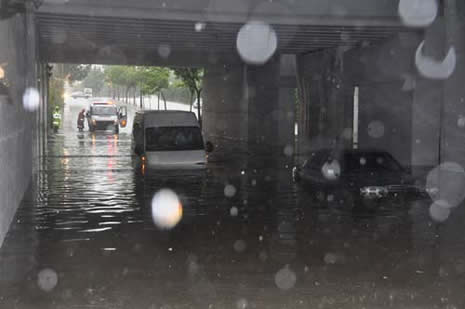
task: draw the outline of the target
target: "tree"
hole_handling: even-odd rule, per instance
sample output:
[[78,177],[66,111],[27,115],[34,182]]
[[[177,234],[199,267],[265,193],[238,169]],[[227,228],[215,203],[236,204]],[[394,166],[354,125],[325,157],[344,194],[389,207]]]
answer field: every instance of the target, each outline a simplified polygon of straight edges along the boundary
[[74,81],[80,81],[84,79],[87,75],[91,69],[91,65],[79,64],[55,64],[53,73],[56,78],[63,79],[67,79],[71,85]]
[[[168,87],[169,85],[170,70],[166,68],[156,67],[138,67],[138,72],[136,79],[141,90],[141,97],[143,93],[147,95],[157,94],[160,96],[164,97],[162,90]],[[166,100],[164,99],[165,105],[166,110]]]
[[105,66],[104,71],[105,80],[109,85],[113,92],[113,97],[117,96],[119,100],[120,98],[121,92],[121,88],[126,87],[127,79],[127,67],[121,66]]
[[104,86],[105,80],[105,73],[100,69],[93,68],[82,82],[83,87],[86,88],[91,88],[93,89],[93,93],[98,96],[101,92]]
[[202,121],[200,113],[201,106],[200,105],[203,80],[203,76],[204,72],[203,69],[195,68],[174,68],[173,70],[175,74],[190,91],[191,95],[196,94],[197,102],[197,110],[200,126],[202,126]]

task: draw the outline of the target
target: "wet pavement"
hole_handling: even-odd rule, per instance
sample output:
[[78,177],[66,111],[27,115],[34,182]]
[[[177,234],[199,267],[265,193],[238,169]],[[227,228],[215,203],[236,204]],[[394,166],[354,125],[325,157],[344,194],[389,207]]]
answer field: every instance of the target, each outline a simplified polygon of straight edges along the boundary
[[[428,212],[430,200],[418,200],[403,204],[385,204],[375,213],[353,213],[332,197],[297,186],[291,180],[292,162],[285,158],[269,160],[245,159],[238,162],[212,160],[205,172],[157,172],[143,169],[132,156],[130,128],[123,129],[118,136],[108,132],[77,132],[74,121],[81,106],[76,103],[65,110],[63,130],[49,138],[47,157],[43,158],[40,172],[19,210],[0,252],[0,308],[340,308],[465,308],[465,236],[463,207],[459,207],[447,222],[439,225],[431,221]],[[151,199],[161,188],[170,188],[178,194],[183,207],[182,221],[170,231],[161,230],[152,222]]]

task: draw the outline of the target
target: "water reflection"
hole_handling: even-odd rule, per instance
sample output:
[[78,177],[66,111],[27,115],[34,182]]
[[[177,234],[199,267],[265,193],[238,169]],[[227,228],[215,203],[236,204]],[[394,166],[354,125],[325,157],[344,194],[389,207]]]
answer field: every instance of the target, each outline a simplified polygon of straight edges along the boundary
[[[429,201],[400,202],[381,205],[377,212],[351,212],[336,198],[321,197],[313,189],[297,186],[292,182],[289,158],[248,158],[229,163],[211,163],[206,171],[161,171],[147,170],[131,155],[131,136],[124,131],[118,136],[105,132],[77,134],[68,128],[65,134],[49,139],[49,154],[41,170],[36,198],[24,203],[1,251],[2,280],[4,288],[0,289],[0,306],[14,308],[14,304],[24,308],[87,306],[141,308],[166,305],[205,308],[212,304],[222,307],[234,307],[238,304],[261,308],[337,306],[342,308],[408,305],[424,307],[441,303],[440,297],[434,297],[424,306],[421,298],[434,293],[425,292],[432,283],[439,282],[454,292],[465,272],[460,260],[464,245],[455,241],[452,227],[446,224],[437,229],[428,215]],[[161,230],[152,222],[151,203],[154,194],[165,187],[176,192],[183,206],[182,220],[171,230]],[[57,283],[48,293],[38,286],[37,276],[43,269],[50,269],[57,273]],[[460,222],[462,207],[449,220]],[[234,186],[235,194],[225,194],[226,185]],[[457,305],[461,298],[451,296],[448,301]]]

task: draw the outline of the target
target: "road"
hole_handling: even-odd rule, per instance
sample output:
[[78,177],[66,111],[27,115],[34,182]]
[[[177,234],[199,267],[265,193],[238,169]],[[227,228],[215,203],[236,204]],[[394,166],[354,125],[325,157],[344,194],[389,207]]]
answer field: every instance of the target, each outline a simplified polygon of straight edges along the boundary
[[[290,175],[291,165],[278,163],[271,165],[248,161],[231,164],[227,162],[211,162],[206,173],[141,171],[131,154],[131,123],[117,135],[108,132],[80,133],[75,128],[77,113],[87,102],[72,101],[65,108],[63,128],[55,135],[50,136],[47,157],[43,158],[38,179],[21,205],[14,223],[0,251],[0,308],[333,308],[464,308],[465,265],[463,237],[450,230],[455,227],[463,228],[463,211],[456,214],[449,225],[438,226],[431,221],[428,214],[429,201],[418,201],[401,205],[386,205],[376,213],[353,214],[328,196],[306,190],[292,183]],[[161,230],[152,222],[151,199],[161,188],[170,188],[178,194],[183,206],[182,221],[172,230]],[[135,109],[130,108],[130,120]]]

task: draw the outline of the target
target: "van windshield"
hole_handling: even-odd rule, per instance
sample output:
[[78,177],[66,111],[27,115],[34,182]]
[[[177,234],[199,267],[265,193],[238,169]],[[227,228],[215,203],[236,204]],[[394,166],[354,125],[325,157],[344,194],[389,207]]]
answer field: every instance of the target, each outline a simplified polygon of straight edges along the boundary
[[107,106],[103,105],[101,106],[94,106],[92,109],[92,114],[97,115],[114,115],[117,113],[116,110],[115,106],[109,105]]
[[146,151],[158,151],[181,150],[200,150],[204,148],[201,132],[198,127],[153,127],[145,129],[146,147]]

